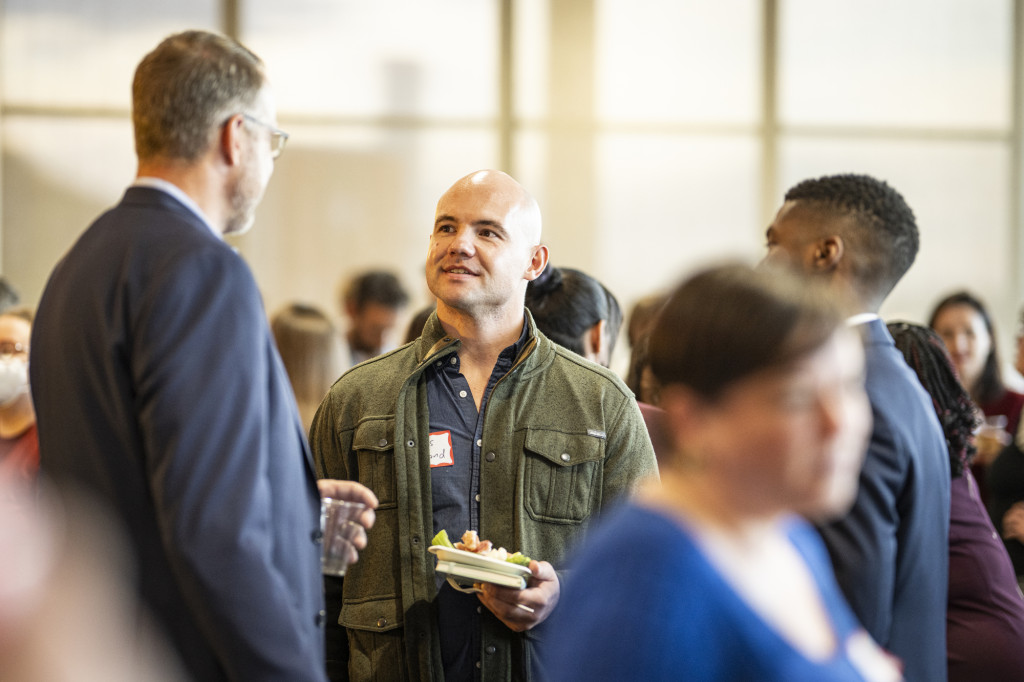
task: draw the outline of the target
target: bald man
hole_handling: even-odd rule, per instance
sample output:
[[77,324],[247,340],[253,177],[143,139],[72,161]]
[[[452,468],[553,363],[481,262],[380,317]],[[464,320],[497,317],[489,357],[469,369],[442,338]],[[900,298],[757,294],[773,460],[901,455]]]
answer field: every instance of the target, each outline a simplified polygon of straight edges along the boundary
[[[543,669],[534,644],[560,595],[559,567],[568,549],[605,508],[643,478],[657,474],[654,453],[633,395],[614,374],[554,344],[538,331],[524,305],[527,284],[545,270],[549,251],[541,242],[541,215],[536,201],[510,175],[486,169],[460,178],[438,201],[427,254],[426,281],[438,304],[418,340],[352,369],[337,382],[317,412],[310,432],[318,476],[361,481],[381,500],[365,552],[343,580],[328,579],[328,673],[332,680],[472,680],[539,679]],[[525,590],[484,583],[475,595],[456,591],[435,569],[427,549],[433,536],[442,529],[455,539],[472,529],[496,545],[533,557]]]

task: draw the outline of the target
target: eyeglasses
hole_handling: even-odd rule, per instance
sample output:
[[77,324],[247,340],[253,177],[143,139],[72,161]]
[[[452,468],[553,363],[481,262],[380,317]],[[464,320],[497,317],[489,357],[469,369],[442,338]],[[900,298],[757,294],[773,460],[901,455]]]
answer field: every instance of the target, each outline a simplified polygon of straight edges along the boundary
[[271,154],[273,159],[278,158],[282,152],[289,137],[288,133],[248,114],[243,112],[240,116],[249,121],[255,123],[268,129],[271,134]]
[[8,356],[24,355],[28,355],[28,346],[23,344],[9,341],[0,341],[0,355],[10,355]]

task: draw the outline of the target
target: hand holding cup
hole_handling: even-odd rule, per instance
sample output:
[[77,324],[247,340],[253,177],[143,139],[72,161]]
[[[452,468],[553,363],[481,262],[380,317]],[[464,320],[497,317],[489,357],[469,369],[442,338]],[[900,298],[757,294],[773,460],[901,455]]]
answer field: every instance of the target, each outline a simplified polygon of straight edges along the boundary
[[327,575],[343,576],[348,566],[358,560],[358,550],[366,547],[366,532],[373,524],[375,519],[374,510],[378,503],[376,496],[367,488],[356,482],[327,479],[317,482],[321,497],[321,529],[323,534],[322,557],[322,572]]

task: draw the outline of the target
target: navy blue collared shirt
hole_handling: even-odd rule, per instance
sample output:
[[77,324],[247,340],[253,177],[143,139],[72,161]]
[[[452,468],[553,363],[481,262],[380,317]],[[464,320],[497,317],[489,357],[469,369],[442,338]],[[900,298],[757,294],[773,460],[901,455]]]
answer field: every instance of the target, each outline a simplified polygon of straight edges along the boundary
[[[433,529],[435,534],[444,528],[453,542],[458,541],[465,530],[479,530],[480,508],[480,461],[484,416],[488,399],[494,386],[512,367],[526,344],[528,327],[525,321],[518,341],[501,352],[490,376],[478,411],[467,380],[460,371],[461,361],[457,353],[438,360],[425,373],[429,416]],[[438,621],[446,682],[479,679],[480,636],[480,616],[483,607],[475,595],[457,592],[438,574]]]

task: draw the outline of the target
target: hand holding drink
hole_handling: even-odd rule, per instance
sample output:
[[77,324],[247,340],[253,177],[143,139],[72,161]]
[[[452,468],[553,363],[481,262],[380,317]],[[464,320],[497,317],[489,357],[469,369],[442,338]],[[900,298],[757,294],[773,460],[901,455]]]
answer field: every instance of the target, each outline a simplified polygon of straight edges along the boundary
[[366,531],[372,527],[375,518],[373,510],[378,504],[376,496],[367,488],[356,482],[325,479],[317,482],[321,495],[322,571],[325,575],[344,576],[348,566],[358,560],[358,550],[364,548],[367,542]]

